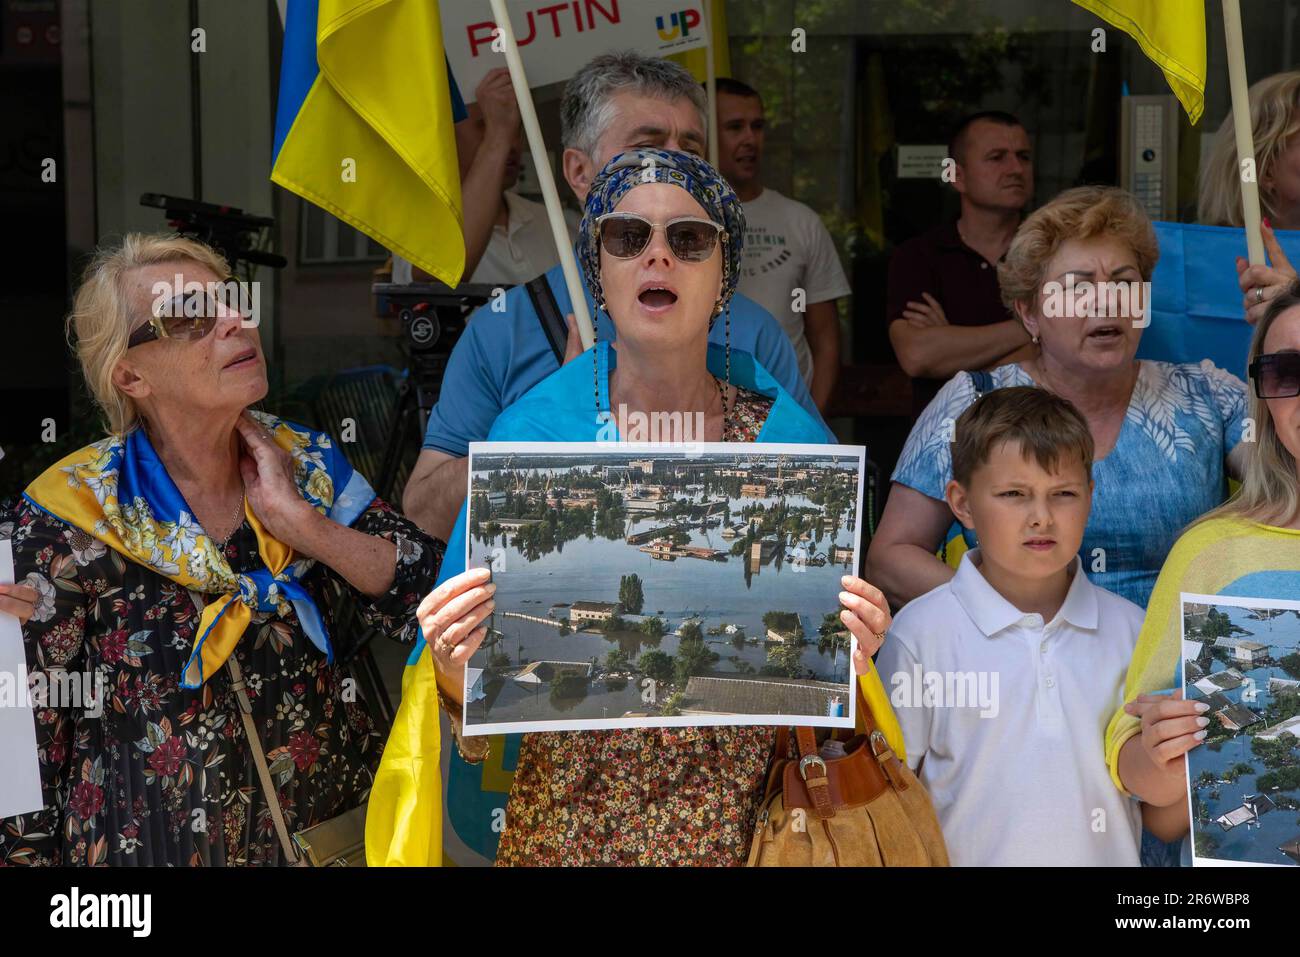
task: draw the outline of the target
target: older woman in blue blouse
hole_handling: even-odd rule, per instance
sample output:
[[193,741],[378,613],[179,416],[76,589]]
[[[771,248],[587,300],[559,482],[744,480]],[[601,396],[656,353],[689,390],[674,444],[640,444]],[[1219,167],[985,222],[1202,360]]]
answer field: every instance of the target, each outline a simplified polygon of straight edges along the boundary
[[1081,551],[1084,568],[1095,583],[1144,606],[1170,548],[1184,526],[1225,499],[1227,476],[1238,474],[1246,406],[1245,383],[1209,362],[1179,364],[1135,359],[1143,329],[1140,296],[1106,296],[1101,283],[1123,283],[1125,294],[1149,281],[1160,251],[1147,215],[1128,193],[1111,187],[1083,187],[1067,191],[1025,219],[998,271],[1003,298],[1027,328],[1039,350],[1035,357],[981,373],[960,373],[947,383],[914,425],[893,475],[889,501],[868,554],[868,576],[899,606],[947,581],[954,571],[935,556],[954,518],[943,498],[951,473],[950,435],[956,418],[983,392],[1009,386],[1036,385],[1069,399],[1087,419],[1097,448],[1093,508]]

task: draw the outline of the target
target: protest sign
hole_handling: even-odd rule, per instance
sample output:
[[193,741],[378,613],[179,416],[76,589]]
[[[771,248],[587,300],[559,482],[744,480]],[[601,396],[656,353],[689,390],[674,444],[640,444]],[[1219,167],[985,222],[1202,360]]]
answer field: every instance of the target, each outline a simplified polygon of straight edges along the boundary
[[[0,818],[37,811],[44,807],[38,763],[34,715],[29,696],[25,654],[21,629],[18,618],[0,611]],[[0,540],[0,583],[14,583],[13,555],[10,540]]]
[[618,450],[601,443],[473,443],[471,451],[466,567],[490,567],[497,589],[487,637],[468,663],[464,696],[466,733],[735,724],[853,727],[851,635],[839,617],[841,578],[858,567],[863,448],[700,442],[697,452],[659,451],[620,441]]
[[[561,3],[543,0],[508,0],[507,5],[519,51],[532,88],[567,80],[596,55],[613,50],[633,50],[653,57],[675,54],[704,47],[707,39],[702,0],[570,0]],[[507,65],[499,38],[494,42],[495,22],[487,5],[477,0],[440,0],[443,37],[450,66],[466,102],[473,102],[473,91],[489,70]]]
[[1182,593],[1182,683],[1185,699],[1206,704],[1207,735],[1186,755],[1194,865],[1294,865],[1300,862],[1300,826],[1295,821],[1300,774],[1296,760],[1300,717],[1300,602],[1286,599],[1243,598]]

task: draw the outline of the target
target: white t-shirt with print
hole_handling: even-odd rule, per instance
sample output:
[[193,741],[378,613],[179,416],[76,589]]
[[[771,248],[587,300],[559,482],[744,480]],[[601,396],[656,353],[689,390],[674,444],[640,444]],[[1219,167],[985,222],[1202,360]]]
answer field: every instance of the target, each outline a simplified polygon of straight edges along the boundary
[[765,308],[781,323],[795,349],[801,373],[808,384],[812,382],[813,362],[805,331],[804,315],[794,310],[793,289],[805,289],[805,302],[809,305],[848,296],[851,291],[831,236],[816,212],[806,205],[791,199],[770,188],[765,188],[757,198],[743,204],[747,225],[739,290]]

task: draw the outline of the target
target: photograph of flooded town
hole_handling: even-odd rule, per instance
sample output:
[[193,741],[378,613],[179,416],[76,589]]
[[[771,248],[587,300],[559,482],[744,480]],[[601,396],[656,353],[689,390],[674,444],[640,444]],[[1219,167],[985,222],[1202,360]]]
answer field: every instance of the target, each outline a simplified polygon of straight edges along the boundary
[[466,669],[465,726],[473,733],[653,726],[785,723],[851,727],[854,701],[850,635],[838,617],[841,576],[857,569],[865,448],[704,443],[682,452],[626,443],[475,443],[471,448],[467,567],[491,567],[498,592],[487,636]]
[[1207,702],[1209,723],[1205,742],[1189,751],[1188,763],[1194,863],[1204,865],[1224,864],[1291,865],[1300,863],[1300,643],[1300,602],[1183,594],[1183,686],[1186,699]]

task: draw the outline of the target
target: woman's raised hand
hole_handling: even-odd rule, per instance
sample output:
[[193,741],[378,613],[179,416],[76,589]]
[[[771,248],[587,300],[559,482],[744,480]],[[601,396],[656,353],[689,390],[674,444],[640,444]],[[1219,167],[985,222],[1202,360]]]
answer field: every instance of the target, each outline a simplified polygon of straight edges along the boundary
[[853,656],[855,671],[859,676],[870,670],[870,659],[879,650],[892,623],[892,618],[887,601],[881,590],[860,578],[846,575],[842,577],[842,588],[839,598],[843,608],[839,617],[853,636]]
[[244,446],[244,452],[239,462],[248,501],[259,521],[273,537],[293,547],[302,554],[310,554],[302,545],[306,538],[303,526],[325,518],[305,501],[295,482],[292,457],[279,446],[261,424],[245,411],[236,423]]
[[1297,274],[1282,249],[1270,225],[1264,222],[1261,226],[1261,234],[1270,265],[1250,265],[1243,257],[1237,257],[1236,265],[1247,321],[1252,325],[1257,323],[1269,306],[1269,301],[1291,286],[1297,280]]
[[459,702],[461,698],[466,664],[488,633],[484,622],[495,609],[495,584],[490,581],[490,571],[486,568],[474,568],[447,579],[424,598],[417,609],[417,620],[435,661],[441,686]]

